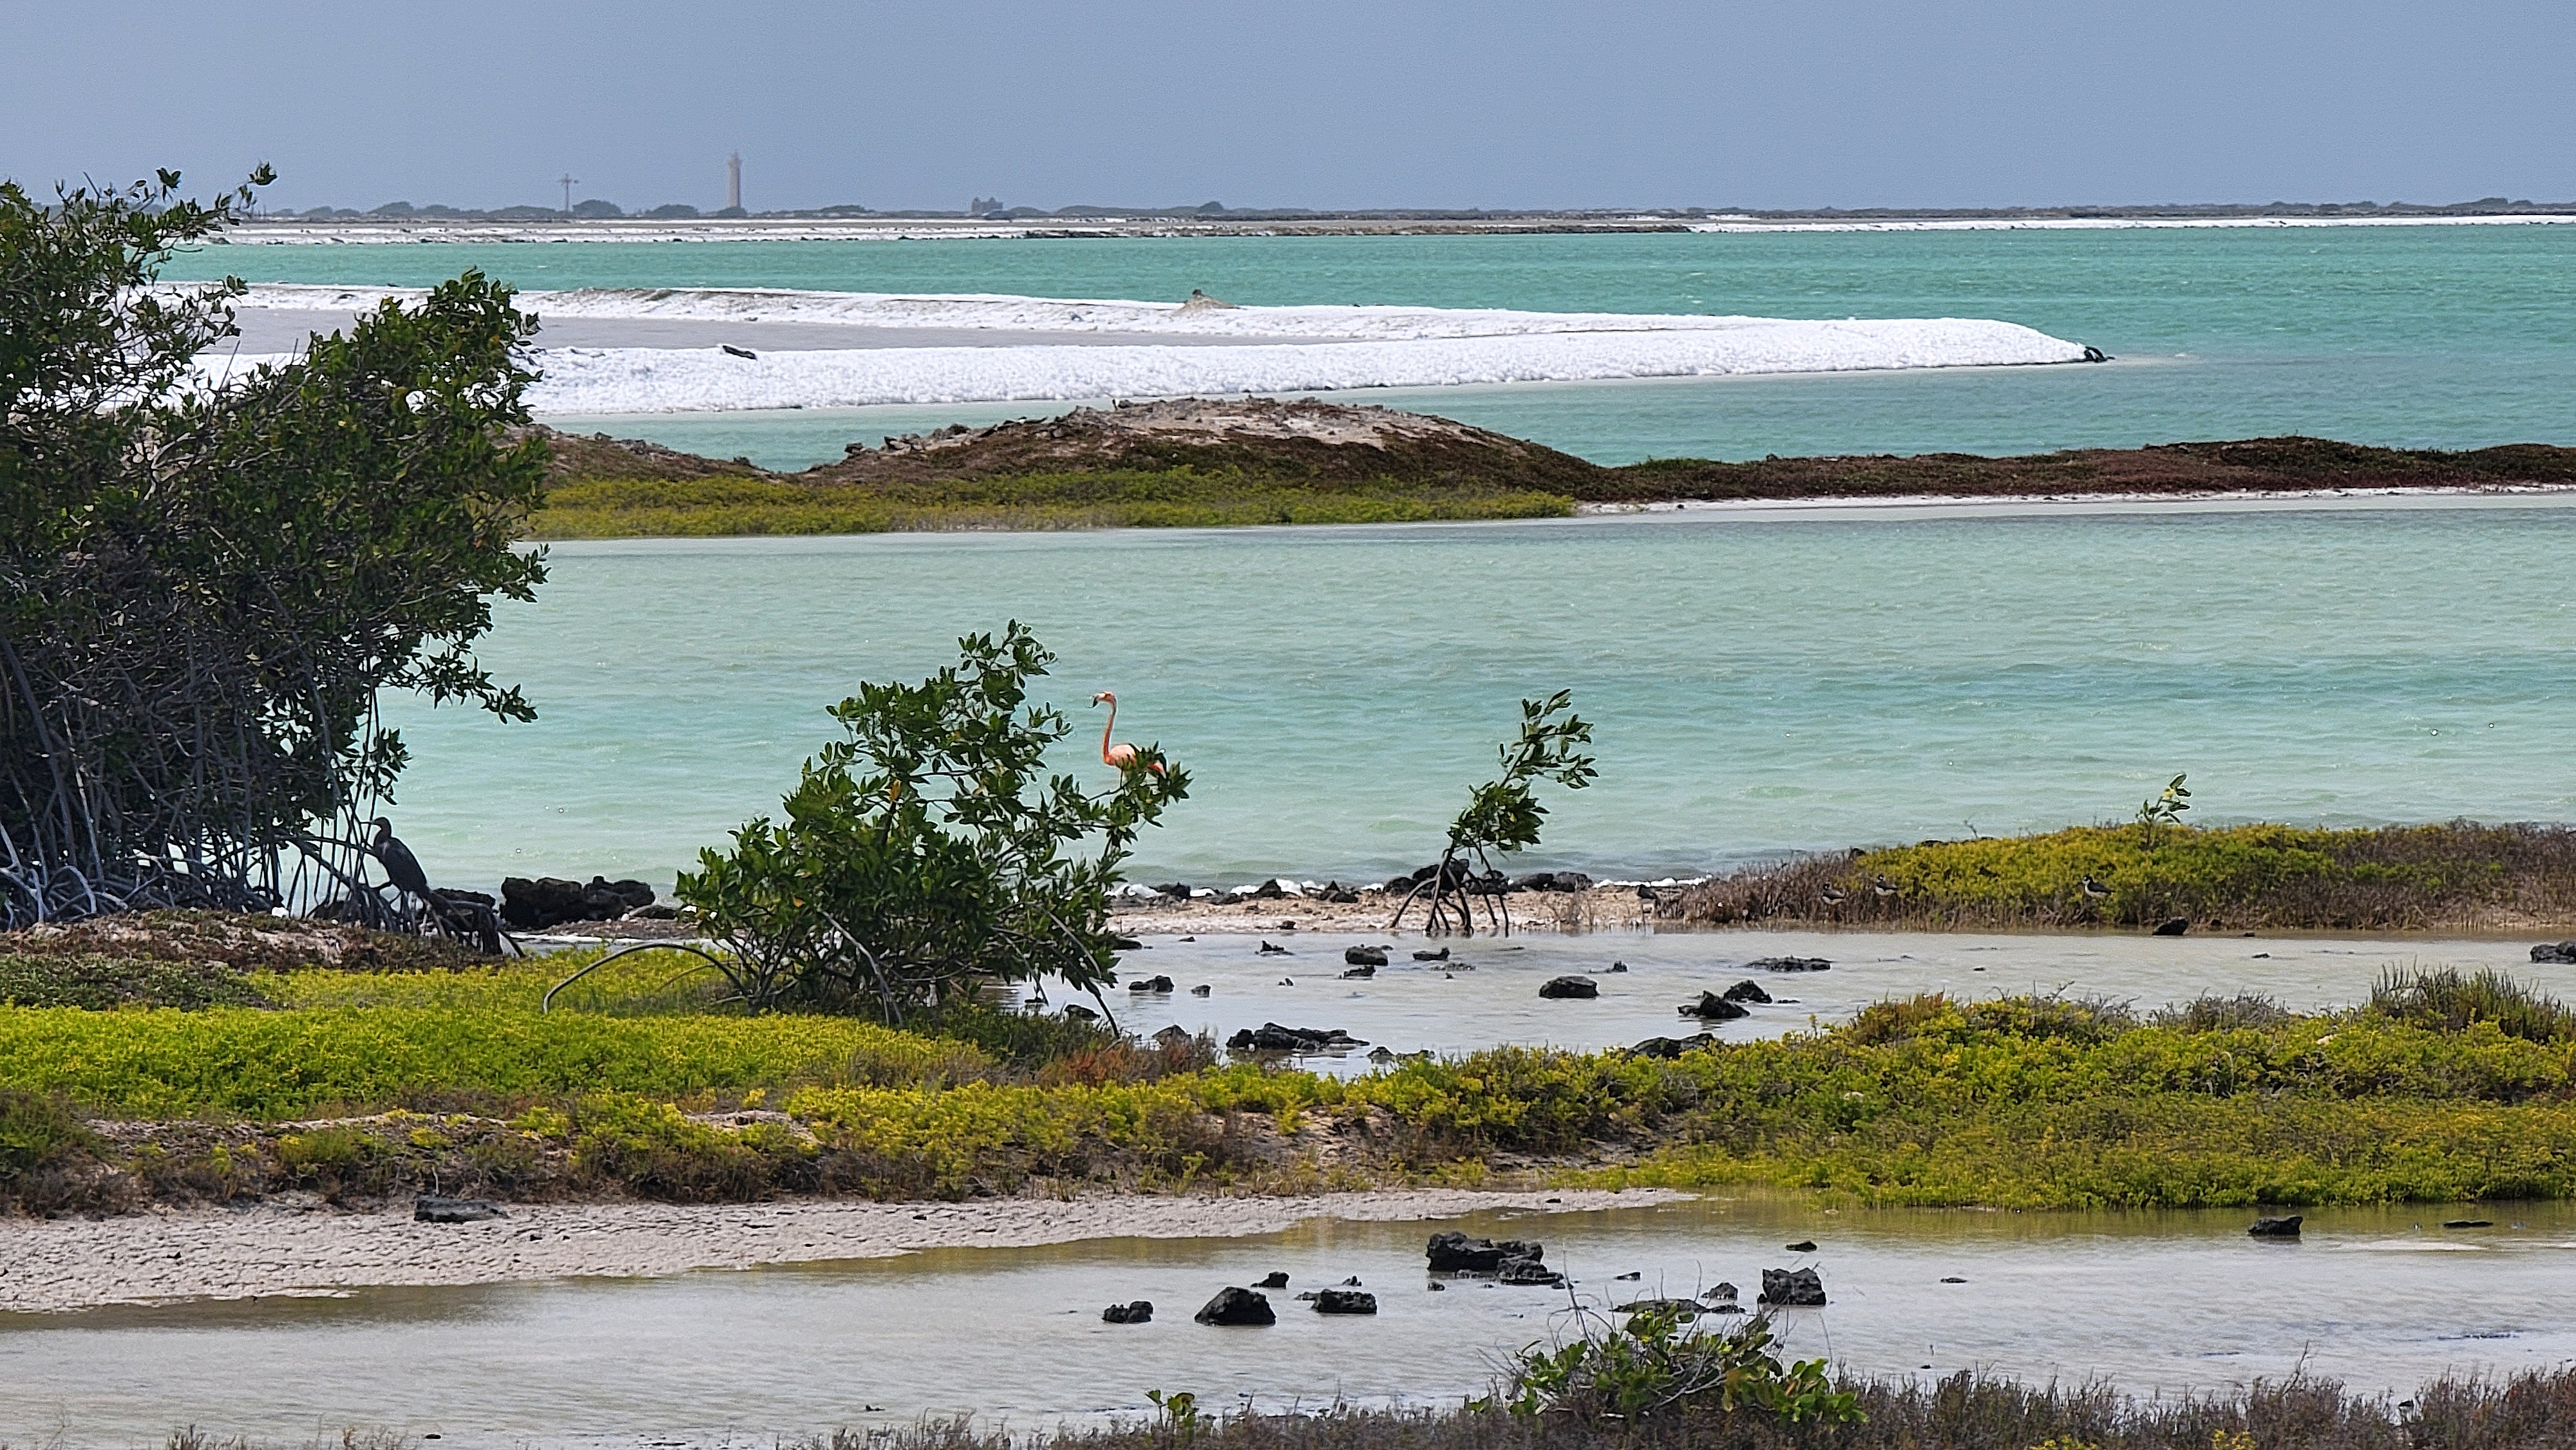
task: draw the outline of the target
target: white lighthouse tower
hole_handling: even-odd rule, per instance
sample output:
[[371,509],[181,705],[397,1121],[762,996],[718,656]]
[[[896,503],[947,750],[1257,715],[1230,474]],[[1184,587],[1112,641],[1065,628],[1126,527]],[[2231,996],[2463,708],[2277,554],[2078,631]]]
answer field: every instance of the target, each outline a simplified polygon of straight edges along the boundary
[[726,209],[730,212],[738,212],[742,209],[741,190],[741,157],[737,151],[727,157]]

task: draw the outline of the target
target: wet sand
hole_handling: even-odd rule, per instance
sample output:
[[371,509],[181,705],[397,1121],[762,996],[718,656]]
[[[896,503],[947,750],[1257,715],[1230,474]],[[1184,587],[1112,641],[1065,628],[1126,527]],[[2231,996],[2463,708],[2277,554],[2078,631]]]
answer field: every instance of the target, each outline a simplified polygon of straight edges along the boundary
[[277,1198],[251,1208],[194,1210],[99,1220],[0,1220],[0,1313],[48,1313],[115,1305],[326,1294],[365,1287],[470,1285],[575,1277],[644,1277],[702,1269],[887,1257],[936,1248],[1034,1246],[1113,1238],[1185,1239],[1280,1232],[1305,1220],[1394,1221],[1446,1218],[1500,1209],[1643,1207],[1688,1196],[1654,1190],[1493,1192],[1413,1190],[1266,1198],[1106,1196],[1069,1200],[1011,1199],[956,1203],[812,1202],[698,1206],[631,1203],[509,1205],[502,1219],[455,1225],[415,1223],[408,1203],[381,1211],[347,1211]]

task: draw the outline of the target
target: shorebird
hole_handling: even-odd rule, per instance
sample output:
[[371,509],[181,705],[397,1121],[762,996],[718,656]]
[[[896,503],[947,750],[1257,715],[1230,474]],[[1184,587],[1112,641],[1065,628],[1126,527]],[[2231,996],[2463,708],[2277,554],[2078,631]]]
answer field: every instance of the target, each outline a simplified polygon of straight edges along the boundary
[[1881,875],[1874,878],[1871,884],[1871,893],[1882,898],[1893,897],[1899,893],[1899,887],[1887,877]]
[[1848,891],[1838,886],[1829,884],[1820,888],[1819,897],[1826,905],[1840,905],[1848,899]]
[[412,852],[392,834],[389,818],[379,817],[373,820],[375,835],[369,850],[383,865],[389,882],[402,893],[428,903],[433,901],[425,872]]
[[[1093,695],[1091,703],[1094,708],[1104,703],[1110,707],[1102,738],[1101,753],[1104,764],[1123,770],[1139,762],[1140,752],[1132,743],[1112,743],[1110,739],[1117,711],[1117,698],[1113,692],[1103,691]],[[1164,774],[1164,766],[1158,761],[1148,759],[1143,762],[1147,769],[1157,774]]]
[[2113,895],[2113,890],[2087,874],[2082,877],[2080,883],[2080,890],[2085,897],[2096,900],[2104,899]]

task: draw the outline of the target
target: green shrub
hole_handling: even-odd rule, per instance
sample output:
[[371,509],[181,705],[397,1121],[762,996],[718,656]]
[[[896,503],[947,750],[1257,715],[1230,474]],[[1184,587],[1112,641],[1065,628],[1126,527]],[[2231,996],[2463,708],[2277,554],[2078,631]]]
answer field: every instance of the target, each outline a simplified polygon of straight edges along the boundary
[[[1072,731],[1061,711],[1027,704],[1029,684],[1054,658],[1015,621],[998,641],[986,634],[960,639],[961,662],[914,686],[870,683],[829,711],[849,733],[808,762],[777,823],[758,817],[736,832],[731,851],[702,851],[699,870],[679,876],[676,893],[728,947],[724,969],[738,996],[758,1009],[794,1001],[831,1008],[863,1002],[895,1022],[988,985],[1054,976],[1079,991],[1114,983],[1116,937],[1108,929],[1108,894],[1137,834],[1186,795],[1188,776],[1151,747],[1129,751],[1114,790],[1092,796],[1068,776],[1042,777],[1047,751]],[[1097,855],[1078,855],[1096,837]]]

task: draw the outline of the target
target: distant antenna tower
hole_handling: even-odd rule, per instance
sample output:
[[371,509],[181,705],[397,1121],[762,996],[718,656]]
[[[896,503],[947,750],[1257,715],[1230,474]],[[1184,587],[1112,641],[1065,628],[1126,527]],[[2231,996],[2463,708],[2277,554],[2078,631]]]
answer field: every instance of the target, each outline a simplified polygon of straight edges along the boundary
[[741,157],[737,151],[727,157],[726,209],[737,210],[742,208],[741,191]]
[[558,179],[564,194],[563,212],[569,218],[573,212],[572,189],[577,184],[579,179],[572,177],[568,172]]

